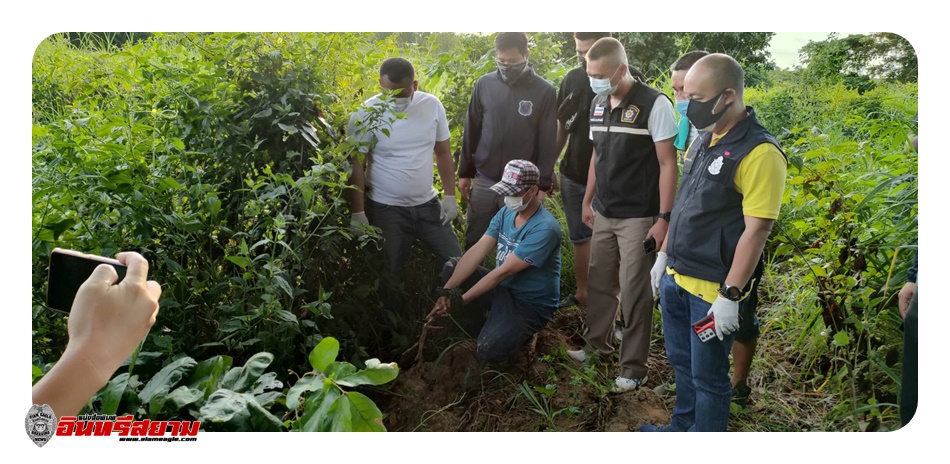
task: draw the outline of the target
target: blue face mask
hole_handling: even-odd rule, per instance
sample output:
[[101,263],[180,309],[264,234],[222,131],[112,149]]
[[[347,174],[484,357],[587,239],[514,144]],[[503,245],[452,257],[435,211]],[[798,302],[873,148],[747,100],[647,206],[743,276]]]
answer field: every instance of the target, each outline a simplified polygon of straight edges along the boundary
[[[599,96],[605,96],[613,94],[617,90],[619,83],[616,85],[611,85],[610,81],[613,76],[612,74],[611,77],[600,79],[590,77],[590,85],[595,94]],[[613,73],[616,74],[616,71]]]
[[687,113],[687,109],[689,102],[688,98],[687,100],[676,100],[676,108],[679,113],[683,116],[685,117]]

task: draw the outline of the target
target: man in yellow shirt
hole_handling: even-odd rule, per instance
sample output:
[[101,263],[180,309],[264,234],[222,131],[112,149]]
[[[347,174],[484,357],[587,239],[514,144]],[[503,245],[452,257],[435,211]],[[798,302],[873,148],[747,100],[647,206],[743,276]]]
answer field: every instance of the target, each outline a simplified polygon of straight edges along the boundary
[[[685,158],[682,179],[673,209],[669,231],[651,273],[652,284],[660,296],[667,356],[675,371],[676,400],[670,425],[661,427],[650,425],[641,426],[641,431],[726,431],[732,387],[729,375],[729,354],[739,323],[739,302],[747,296],[755,268],[780,208],[784,189],[787,160],[774,137],[759,123],[752,108],[745,106],[743,99],[744,73],[740,65],[729,55],[711,54],[697,61],[685,76],[684,89],[689,100],[687,115],[694,126],[703,133],[690,145]],[[703,341],[692,328],[707,315],[713,315],[716,336]]]

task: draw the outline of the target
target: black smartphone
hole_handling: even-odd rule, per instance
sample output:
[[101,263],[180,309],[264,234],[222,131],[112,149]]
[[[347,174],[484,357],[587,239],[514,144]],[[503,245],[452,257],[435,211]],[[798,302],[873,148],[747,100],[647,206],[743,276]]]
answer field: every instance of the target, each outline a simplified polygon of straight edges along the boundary
[[652,236],[647,239],[643,241],[643,246],[645,254],[653,253],[656,249],[656,239]]
[[50,254],[48,278],[47,299],[47,306],[51,309],[64,313],[69,313],[77,292],[82,284],[88,279],[96,267],[104,263],[112,265],[115,269],[119,277],[117,282],[121,282],[126,274],[127,267],[115,259],[86,254],[72,250],[56,248]]

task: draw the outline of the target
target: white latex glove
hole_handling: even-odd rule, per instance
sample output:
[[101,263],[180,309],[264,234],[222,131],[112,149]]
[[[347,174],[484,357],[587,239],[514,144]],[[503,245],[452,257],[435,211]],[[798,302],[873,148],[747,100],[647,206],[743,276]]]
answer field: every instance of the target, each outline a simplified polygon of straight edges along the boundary
[[440,218],[443,222],[443,226],[448,224],[458,217],[458,207],[454,195],[446,195],[441,202],[441,211]]
[[660,282],[662,275],[666,273],[667,254],[661,251],[657,253],[656,261],[650,272],[651,280],[651,288],[653,291],[654,298],[658,297],[659,293]]
[[726,299],[720,295],[712,305],[706,315],[714,314],[715,324],[715,329],[718,339],[723,340],[724,336],[736,331],[739,327],[739,319],[738,315],[739,309],[739,302]]
[[351,214],[350,227],[352,231],[359,233],[362,235],[364,234],[362,230],[361,226],[368,226],[370,225],[367,217],[364,210],[363,212],[359,212]]

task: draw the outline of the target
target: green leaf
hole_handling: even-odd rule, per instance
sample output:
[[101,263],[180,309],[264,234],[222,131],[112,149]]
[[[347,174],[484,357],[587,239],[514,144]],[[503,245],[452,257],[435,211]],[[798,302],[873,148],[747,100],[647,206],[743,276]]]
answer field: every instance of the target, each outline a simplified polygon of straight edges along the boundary
[[173,136],[170,140],[170,141],[175,148],[179,150],[184,150],[185,146],[184,142],[178,138],[174,137]]
[[102,414],[112,415],[116,413],[123,394],[127,388],[129,376],[129,372],[124,372],[109,381],[105,387],[101,390],[100,399],[101,397],[101,407],[99,411]]
[[282,123],[278,123],[278,126],[285,131],[293,134],[298,132],[297,128],[291,125],[287,125]]
[[251,118],[263,118],[271,116],[273,112],[273,108],[267,108],[254,114]]
[[250,265],[251,261],[247,257],[239,256],[227,256],[224,258],[233,263],[243,269]]
[[168,395],[168,390],[165,388],[161,388],[153,395],[148,402],[148,414],[149,418],[155,418],[162,410],[167,399]]
[[352,431],[366,431],[385,432],[386,430],[382,422],[382,413],[372,400],[361,393],[355,392],[348,392],[347,396],[354,410],[351,415]]
[[182,385],[170,393],[167,398],[167,401],[171,401],[176,410],[180,410],[189,405],[194,404],[204,399],[205,395],[203,391],[198,389],[192,388]]
[[288,296],[293,297],[293,291],[290,285],[287,280],[280,276],[274,276],[274,280],[282,290],[287,293]]
[[398,375],[398,366],[394,363],[389,364],[379,364],[374,368],[363,369],[352,375],[336,379],[336,382],[340,385],[348,387],[354,387],[362,385],[381,385],[389,382],[395,379]]
[[309,356],[309,361],[314,370],[318,372],[324,372],[327,367],[336,359],[339,351],[339,343],[334,337],[325,337],[311,352]]
[[184,187],[178,182],[174,179],[170,177],[166,177],[161,180],[160,183],[165,186],[171,189],[176,190],[184,190]]
[[326,367],[323,372],[329,378],[335,379],[345,378],[350,376],[356,374],[357,370],[355,366],[348,362],[333,362]]
[[323,385],[324,377],[322,373],[308,374],[298,380],[289,390],[286,397],[286,405],[288,410],[296,410],[300,405],[300,396],[307,392],[317,391],[322,389]]
[[331,421],[329,431],[338,432],[354,431],[353,426],[352,417],[356,409],[349,400],[346,395],[343,395],[335,401],[327,412],[327,414]]
[[243,392],[248,391],[259,378],[263,375],[265,370],[273,361],[273,354],[265,352],[261,352],[254,355],[247,361],[243,367],[237,368],[233,368],[227,372],[221,382],[221,387],[227,389],[237,392]]
[[219,389],[213,393],[199,411],[199,421],[223,425],[230,431],[251,431],[251,413],[248,406],[248,400],[244,395],[227,389]]
[[836,346],[847,346],[850,340],[848,334],[844,331],[838,331],[834,336],[834,342]]
[[328,416],[328,412],[331,407],[341,396],[340,390],[336,388],[332,388],[326,391],[320,390],[313,393],[307,400],[304,405],[304,414],[298,422],[297,429],[301,431],[309,432],[326,431],[330,431],[330,419]]
[[139,394],[142,403],[150,403],[153,397],[158,394],[165,395],[189,372],[197,365],[196,361],[189,357],[183,357],[172,362],[163,368],[148,381]]
[[32,367],[32,379],[33,383],[35,383],[37,379],[43,376],[43,372],[42,371],[38,366],[34,365]]

